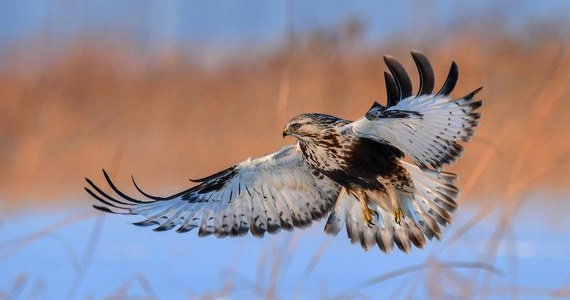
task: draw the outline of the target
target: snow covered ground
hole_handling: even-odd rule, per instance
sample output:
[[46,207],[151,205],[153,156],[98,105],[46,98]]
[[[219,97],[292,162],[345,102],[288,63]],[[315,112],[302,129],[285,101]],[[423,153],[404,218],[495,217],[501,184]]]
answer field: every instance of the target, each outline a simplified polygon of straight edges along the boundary
[[[491,298],[502,298],[513,295],[523,299],[561,295],[570,296],[570,220],[564,216],[570,209],[570,202],[565,199],[541,201],[540,196],[535,196],[503,226],[499,225],[505,214],[501,205],[469,228],[468,223],[484,210],[482,205],[463,205],[451,227],[447,227],[442,241],[432,241],[425,250],[414,249],[408,256],[397,251],[387,255],[375,249],[365,252],[358,246],[349,243],[344,232],[331,239],[322,233],[323,223],[318,223],[305,230],[297,230],[259,239],[251,236],[235,239],[198,238],[195,233],[156,232],[128,224],[139,220],[136,216],[119,216],[99,214],[88,208],[43,212],[25,212],[0,218],[0,299],[38,298],[42,299],[99,298],[110,296],[137,296],[169,299],[210,296],[233,298],[260,298],[270,294],[282,299],[345,298],[364,296],[372,298],[403,298],[413,294],[414,298],[487,295]],[[505,228],[504,234],[496,236],[498,231]]]

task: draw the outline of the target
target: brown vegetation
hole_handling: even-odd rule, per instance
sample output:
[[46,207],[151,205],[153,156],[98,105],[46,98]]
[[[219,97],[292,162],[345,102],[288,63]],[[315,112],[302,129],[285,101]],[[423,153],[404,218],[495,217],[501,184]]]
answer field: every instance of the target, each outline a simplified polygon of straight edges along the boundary
[[[205,66],[191,51],[181,55],[179,51],[150,57],[125,44],[111,41],[85,40],[44,55],[40,44],[22,44],[0,57],[0,197],[11,205],[26,200],[45,202],[83,195],[83,177],[100,178],[100,168],[108,169],[121,187],[130,188],[129,174],[133,174],[145,189],[157,194],[173,192],[191,186],[187,179],[202,177],[246,158],[274,151],[293,140],[283,141],[280,134],[283,125],[290,117],[303,112],[322,112],[350,119],[361,117],[375,99],[385,100],[382,54],[390,54],[399,58],[413,75],[416,70],[408,53],[410,49],[422,49],[432,60],[438,81],[441,85],[452,59],[458,61],[461,78],[453,95],[462,96],[480,86],[485,87],[480,95],[484,101],[482,125],[463,158],[452,170],[461,173],[460,184],[469,196],[501,193],[508,187],[524,186],[527,191],[567,187],[570,170],[567,161],[570,155],[570,62],[569,39],[545,27],[522,38],[504,32],[464,31],[442,39],[413,41],[395,40],[385,46],[363,49],[350,47],[360,42],[358,35],[319,32],[300,37],[289,47],[280,47],[237,54],[219,67]],[[34,59],[39,53],[42,60],[36,64]]]

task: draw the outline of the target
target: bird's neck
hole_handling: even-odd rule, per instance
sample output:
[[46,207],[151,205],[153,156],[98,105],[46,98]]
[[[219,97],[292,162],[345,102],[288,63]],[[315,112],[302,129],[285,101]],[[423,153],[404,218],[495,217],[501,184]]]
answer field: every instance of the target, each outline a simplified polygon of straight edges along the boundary
[[341,136],[332,134],[330,135],[326,135],[317,140],[306,141],[304,140],[299,140],[299,145],[304,157],[312,167],[326,174],[331,171],[337,170],[343,166],[343,159],[342,143],[340,140]]

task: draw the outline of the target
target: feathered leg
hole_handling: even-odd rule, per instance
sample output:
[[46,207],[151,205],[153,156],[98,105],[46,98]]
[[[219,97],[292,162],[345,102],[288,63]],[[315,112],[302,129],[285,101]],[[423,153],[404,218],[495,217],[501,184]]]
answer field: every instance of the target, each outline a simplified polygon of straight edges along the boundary
[[369,208],[368,203],[368,199],[364,190],[360,188],[356,188],[353,192],[354,195],[358,200],[360,204],[363,216],[366,223],[369,227],[375,226],[376,224],[374,220],[379,218],[378,217],[378,212],[375,210]]

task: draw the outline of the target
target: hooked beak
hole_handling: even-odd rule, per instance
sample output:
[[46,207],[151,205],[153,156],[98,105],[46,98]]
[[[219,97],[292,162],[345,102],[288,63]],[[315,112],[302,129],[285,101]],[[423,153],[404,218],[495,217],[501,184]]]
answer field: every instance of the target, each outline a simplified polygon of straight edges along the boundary
[[283,130],[282,135],[284,139],[285,137],[290,135],[290,133],[288,129],[287,128]]

